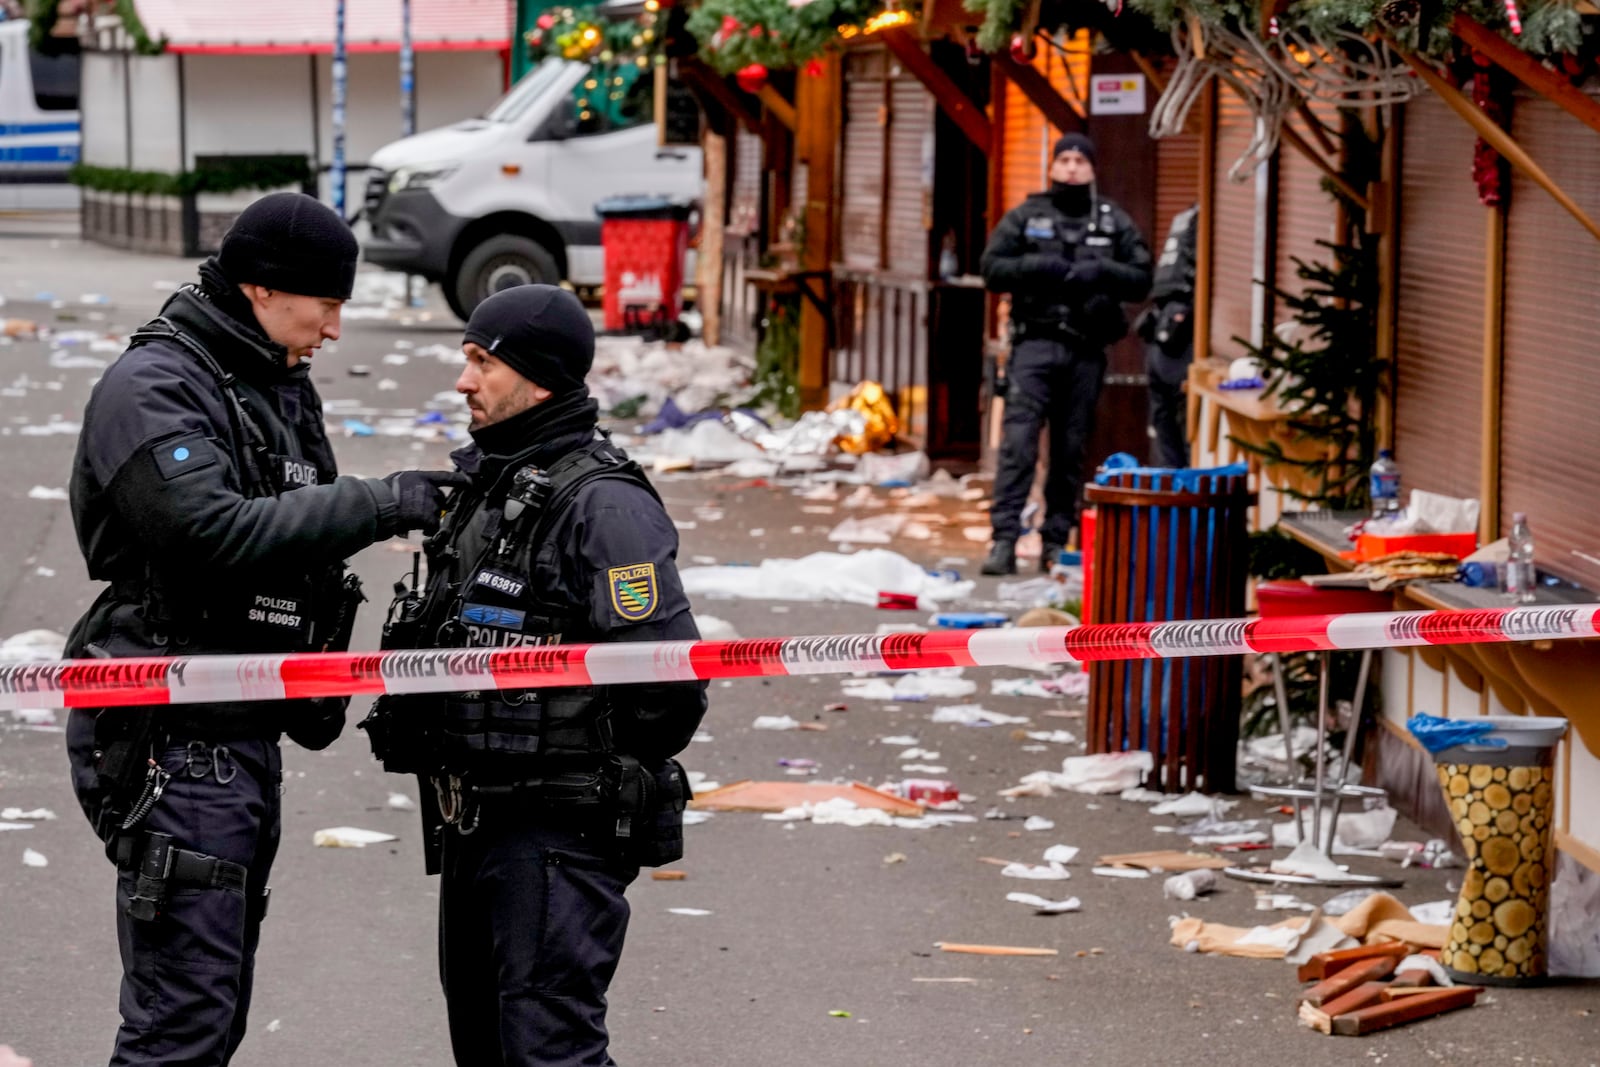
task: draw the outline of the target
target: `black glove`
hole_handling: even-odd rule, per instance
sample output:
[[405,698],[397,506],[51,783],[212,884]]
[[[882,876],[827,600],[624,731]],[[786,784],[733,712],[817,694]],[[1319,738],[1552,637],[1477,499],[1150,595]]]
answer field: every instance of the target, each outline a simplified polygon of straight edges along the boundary
[[1074,269],[1072,263],[1059,255],[1049,254],[1029,254],[1024,257],[1022,265],[1024,270],[1042,280],[1052,280],[1059,281],[1067,279]]
[[1100,260],[1091,258],[1073,263],[1070,268],[1069,282],[1078,285],[1094,284],[1102,275],[1102,266]]
[[464,487],[470,484],[470,477],[457,471],[431,471],[411,470],[394,472],[383,479],[395,497],[398,507],[396,521],[399,532],[418,530],[431,535],[439,529],[441,512],[445,510],[447,502],[443,490]]

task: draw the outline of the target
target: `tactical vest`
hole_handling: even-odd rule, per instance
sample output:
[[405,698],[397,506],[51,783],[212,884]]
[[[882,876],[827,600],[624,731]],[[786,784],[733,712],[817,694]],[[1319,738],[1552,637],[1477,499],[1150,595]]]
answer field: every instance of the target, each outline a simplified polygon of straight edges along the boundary
[[[356,605],[362,600],[359,582],[340,564],[307,572],[244,575],[236,588],[184,583],[148,567],[142,579],[113,583],[113,593],[118,599],[144,604],[146,617],[171,643],[175,652],[219,647],[241,652],[340,651],[347,648]],[[157,317],[130,336],[129,350],[154,341],[167,341],[185,350],[216,379],[228,412],[227,443],[239,466],[242,495],[248,498],[275,497],[298,487],[328,483],[336,474],[320,468],[311,459],[276,453],[259,419],[239,389],[236,376],[225,370],[205,348],[165,317]]]
[[[1098,347],[1114,342],[1127,332],[1127,321],[1119,301],[1101,292],[1087,292],[1067,300],[1064,286],[1053,286],[1016,294],[1013,298],[1014,339],[1063,333]],[[1121,221],[1112,204],[1095,200],[1087,216],[1069,216],[1059,209],[1045,196],[1034,196],[1017,209],[1024,213],[1023,237],[1026,253],[1054,256],[1075,262],[1091,259],[1113,259]]]
[[[557,599],[536,580],[539,556],[561,551],[548,541],[582,488],[605,477],[628,481],[657,496],[639,466],[603,436],[567,454],[546,470],[513,464],[487,493],[464,495],[428,547],[429,582],[419,614],[424,646],[498,648],[579,643],[594,639],[584,603]],[[443,701],[431,739],[438,769],[483,784],[522,781],[561,768],[589,767],[614,750],[608,706],[599,689],[586,687],[451,694]]]

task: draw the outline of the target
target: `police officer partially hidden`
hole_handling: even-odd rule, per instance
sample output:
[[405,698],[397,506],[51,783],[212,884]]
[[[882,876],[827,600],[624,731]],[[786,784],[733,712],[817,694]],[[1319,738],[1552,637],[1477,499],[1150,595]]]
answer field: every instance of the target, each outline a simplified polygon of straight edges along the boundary
[[[678,859],[687,782],[673,756],[690,742],[706,709],[704,684],[690,681],[380,698],[364,726],[387,770],[421,775],[431,874],[441,872],[440,965],[455,1059],[459,1065],[609,1065],[605,996],[622,950],[630,910],[623,893],[642,867]],[[695,639],[698,634],[675,567],[677,532],[641,469],[597,430],[597,404],[583,383],[595,353],[593,326],[575,296],[553,286],[530,285],[503,290],[476,307],[464,333],[465,368],[456,384],[471,409],[473,443],[453,457],[472,485],[454,498],[441,532],[427,543],[428,575],[421,595],[399,583],[384,646],[518,649],[535,661],[542,645]]]
[[1033,483],[1041,426],[1050,424],[1051,453],[1046,484],[1041,569],[1047,571],[1075,525],[1083,479],[1084,450],[1092,429],[1106,363],[1105,349],[1128,331],[1122,303],[1142,300],[1150,285],[1150,254],[1131,219],[1119,206],[1098,196],[1095,186],[1095,146],[1087,136],[1070,132],[1055,143],[1050,191],[1032,195],[1005,216],[991,236],[980,265],[989,289],[1011,294],[1011,349],[1008,363],[1003,437],[991,508],[992,545],[981,571],[989,576],[1016,573],[1015,544],[1021,534],[1021,514]]
[[1193,358],[1193,322],[1198,221],[1198,206],[1192,206],[1174,217],[1155,270],[1151,307],[1142,314],[1136,328],[1146,345],[1146,369],[1149,382],[1151,432],[1153,439],[1153,460],[1159,466],[1177,468],[1189,466],[1184,393],[1188,370]]
[[[395,532],[436,529],[446,486],[462,480],[452,472],[398,472],[383,480],[338,477],[308,361],[323,341],[338,338],[341,305],[351,294],[359,248],[346,223],[311,197],[283,192],[248,206],[200,270],[200,283],[180,289],[105,373],[87,407],[69,488],[74,522],[91,578],[110,583],[68,637],[67,653],[76,658],[341,650],[347,646],[361,587],[340,561]],[[342,730],[347,699],[324,699],[74,710],[67,731],[72,778],[80,803],[117,866],[118,931],[124,972],[113,1064],[226,1065],[245,1032],[256,950],[280,831],[281,734],[313,749],[328,746]]]

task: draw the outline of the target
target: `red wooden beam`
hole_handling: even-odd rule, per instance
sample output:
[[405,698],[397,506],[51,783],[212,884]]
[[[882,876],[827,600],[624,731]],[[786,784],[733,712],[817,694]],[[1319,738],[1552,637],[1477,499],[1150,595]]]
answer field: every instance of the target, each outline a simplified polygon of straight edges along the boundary
[[902,28],[891,28],[878,34],[900,63],[928,89],[938,104],[951,118],[971,142],[982,152],[990,149],[991,125],[986,115],[933,60],[910,32]]
[[1005,52],[998,52],[991,60],[1045,116],[1051,125],[1062,131],[1083,132],[1084,119],[1041,73],[1032,65],[1019,62]]
[[691,57],[679,61],[679,74],[689,87],[699,95],[714,102],[725,110],[752,133],[758,134],[762,132],[760,119],[721,77],[701,61]]
[[1458,13],[1453,20],[1452,29],[1456,36],[1476,50],[1482,53],[1535,92],[1551,100],[1592,129],[1600,132],[1600,102],[1574,86],[1568,79],[1548,68],[1493,31],[1467,15]]

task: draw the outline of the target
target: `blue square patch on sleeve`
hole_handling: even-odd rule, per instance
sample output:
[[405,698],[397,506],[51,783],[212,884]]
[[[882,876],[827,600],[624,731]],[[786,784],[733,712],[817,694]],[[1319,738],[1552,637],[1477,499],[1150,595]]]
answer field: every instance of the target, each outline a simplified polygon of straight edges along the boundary
[[151,446],[151,452],[157,467],[164,479],[169,480],[213,465],[217,460],[215,446],[198,430],[167,438]]

